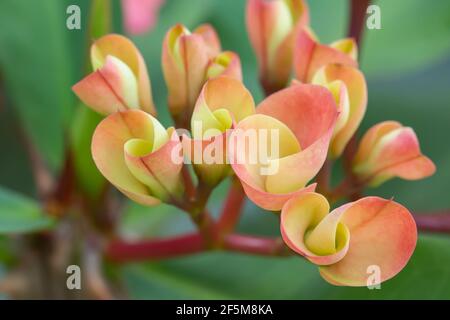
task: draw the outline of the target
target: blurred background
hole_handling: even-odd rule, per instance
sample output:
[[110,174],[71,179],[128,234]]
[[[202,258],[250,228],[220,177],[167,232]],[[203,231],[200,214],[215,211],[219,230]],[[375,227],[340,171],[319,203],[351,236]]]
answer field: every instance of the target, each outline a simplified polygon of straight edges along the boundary
[[[80,106],[70,87],[86,74],[86,55],[89,44],[87,29],[90,0],[57,0],[1,0],[0,5],[0,281],[21,270],[38,277],[37,265],[24,248],[29,248],[34,234],[55,229],[70,233],[72,221],[65,230],[60,224],[79,219],[76,212],[66,213],[70,218],[61,219],[51,214],[51,204],[42,205],[43,196],[36,188],[32,166],[42,161],[55,176],[68,166],[65,160],[70,144],[77,175],[76,180],[83,190],[94,198],[103,182],[92,163],[89,150],[90,135],[98,119]],[[369,94],[368,111],[359,132],[382,120],[396,120],[414,128],[421,142],[422,151],[437,164],[437,174],[423,181],[411,182],[394,179],[377,189],[368,189],[367,194],[391,197],[414,212],[431,212],[450,208],[450,149],[449,141],[450,109],[450,1],[400,0],[394,1],[380,0],[373,2],[381,7],[381,30],[365,30],[360,56],[361,67],[367,77]],[[405,269],[395,278],[382,284],[381,290],[332,287],[321,278],[315,266],[297,257],[283,258],[258,257],[232,253],[207,253],[164,261],[136,263],[118,266],[110,263],[103,265],[108,278],[118,284],[127,297],[143,299],[185,298],[190,299],[403,299],[450,299],[450,235],[433,235],[421,232],[415,253]],[[261,101],[262,93],[258,81],[256,60],[247,38],[244,0],[166,0],[153,29],[139,36],[130,36],[141,51],[149,68],[154,98],[161,122],[166,126],[172,124],[166,106],[166,89],[161,70],[161,43],[167,28],[180,21],[190,29],[208,21],[217,29],[224,49],[237,52],[241,59],[245,83],[257,101]],[[121,212],[115,232],[128,239],[179,234],[194,229],[186,215],[169,206],[148,208],[126,201],[121,204]],[[349,7],[347,0],[309,0],[311,23],[322,42],[327,43],[346,36]],[[280,235],[276,217],[247,202],[238,230],[249,234]],[[81,30],[67,30],[66,25],[66,7],[76,3],[81,9]],[[214,191],[209,207],[216,215],[227,191],[227,181]],[[124,33],[120,1],[113,1],[113,32]],[[90,239],[83,226],[75,225],[83,231],[69,240],[82,246]]]

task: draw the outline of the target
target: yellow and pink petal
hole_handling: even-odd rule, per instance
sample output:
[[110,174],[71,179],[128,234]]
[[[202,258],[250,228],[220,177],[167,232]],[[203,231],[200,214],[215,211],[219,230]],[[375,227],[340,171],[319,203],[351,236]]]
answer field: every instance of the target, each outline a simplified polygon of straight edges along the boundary
[[[177,117],[184,116],[190,116],[196,100],[206,79],[206,73],[209,61],[214,48],[217,44],[215,40],[210,40],[215,37],[210,35],[210,27],[202,28],[200,33],[191,33],[185,26],[178,24],[171,28],[167,33],[163,42],[162,65],[165,81],[168,88],[168,100],[169,108],[172,114]],[[210,45],[205,42],[205,38],[209,39]]]
[[[365,114],[367,105],[367,86],[365,78],[361,71],[353,67],[337,64],[328,64],[317,71],[312,80],[312,83],[328,86],[332,90],[329,86],[337,81],[344,84],[346,92],[342,98],[342,91],[337,99],[341,105],[339,111],[340,113],[330,146],[330,158],[336,158],[340,156],[349,141],[355,133],[359,126]],[[347,98],[348,100],[348,111],[346,108]],[[345,97],[346,94],[349,98]]]
[[330,45],[326,45],[319,43],[315,36],[310,29],[306,27],[301,30],[297,35],[295,40],[294,55],[294,66],[296,78],[300,81],[310,83],[315,73],[322,67],[328,64],[340,64],[354,67],[358,67],[358,63],[356,59],[357,55],[357,46],[353,39],[342,39]]
[[121,35],[115,34],[108,34],[95,41],[91,47],[91,59],[94,71],[102,67],[106,62],[108,56],[112,56],[115,57],[127,65],[132,72],[137,81],[139,108],[153,115],[157,115],[152,98],[151,85],[145,62],[141,54],[134,44],[127,38]]
[[[93,135],[91,151],[95,164],[104,177],[126,195],[144,205],[154,205],[175,195],[178,190],[177,181],[183,162],[176,162],[173,153],[182,149],[178,138],[171,128],[166,131],[158,121],[150,115],[140,110],[128,110],[111,114],[98,125]],[[155,186],[155,181],[162,185]],[[163,188],[168,192],[160,192]]]
[[210,61],[207,69],[206,76],[208,80],[220,76],[226,76],[237,79],[237,80],[242,81],[242,73],[241,64],[239,56],[235,53],[230,51],[224,51],[216,56]]
[[424,178],[434,174],[436,169],[434,163],[427,157],[421,153],[419,142],[415,133],[412,128],[407,127],[403,127],[400,123],[392,121],[386,121],[376,125],[369,129],[363,137],[353,162],[353,170],[360,180],[364,181],[375,187],[393,177],[399,177],[408,180],[415,180]]
[[247,2],[246,16],[247,28],[250,40],[256,55],[258,61],[261,80],[269,86],[279,89],[283,88],[288,82],[292,65],[292,53],[294,37],[297,30],[309,23],[309,11],[305,1],[301,0],[279,0],[275,1],[257,0],[251,0]]
[[[417,232],[415,223],[413,218],[407,209],[395,202],[377,197],[367,197],[351,203],[346,204],[328,213],[329,207],[327,200],[319,194],[309,193],[289,200],[283,208],[281,215],[281,233],[286,244],[294,251],[304,256],[312,262],[320,266],[320,272],[323,278],[334,285],[357,286],[376,285],[391,278],[400,272],[405,266],[413,253],[417,239]],[[379,278],[374,282],[368,280],[374,267],[378,270]]]
[[87,76],[71,88],[83,103],[100,113],[105,115],[120,111],[139,108],[138,86],[135,78],[132,72],[125,63],[113,56],[108,56],[103,66]]
[[[337,116],[337,108],[331,93],[319,85],[295,85],[271,95],[260,104],[256,110],[257,114],[249,117],[238,123],[230,138],[234,142],[229,149],[230,159],[233,169],[241,181],[248,196],[258,205],[268,210],[280,210],[283,204],[297,191],[301,193],[306,184],[315,176],[322,166],[326,158],[330,140]],[[250,135],[255,135],[256,141],[250,147],[246,141]],[[267,159],[259,158],[259,155],[265,155]]]
[[[254,113],[255,109],[253,98],[250,93],[240,81],[233,78],[223,76],[219,76],[206,82],[196,103],[191,119],[192,139],[186,136],[182,138],[186,156],[193,162],[198,175],[210,185],[214,185],[229,174],[230,170],[227,159],[226,149],[228,141],[229,131],[233,126],[234,123]],[[198,162],[199,157],[204,160]]]

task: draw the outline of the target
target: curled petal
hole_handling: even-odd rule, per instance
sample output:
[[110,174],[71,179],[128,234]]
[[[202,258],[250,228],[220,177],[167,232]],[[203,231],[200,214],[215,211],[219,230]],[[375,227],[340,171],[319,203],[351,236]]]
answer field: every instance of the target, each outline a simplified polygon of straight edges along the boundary
[[279,171],[275,174],[267,177],[267,183],[274,185],[279,185],[279,188],[292,188],[303,186],[316,175],[322,166],[326,158],[330,140],[334,127],[337,115],[337,108],[332,96],[327,90],[321,87],[312,85],[296,85],[272,95],[261,103],[257,109],[257,113],[267,115],[276,118],[286,125],[295,135],[303,151],[277,159]]
[[283,206],[289,199],[294,198],[303,194],[313,192],[315,191],[317,184],[315,183],[309,185],[293,192],[281,194],[270,193],[263,190],[259,187],[254,185],[248,184],[242,180],[241,181],[242,185],[245,192],[249,199],[260,207],[266,210],[275,211],[281,210]]
[[209,61],[210,49],[205,42],[202,35],[195,33],[190,33],[189,30],[182,25],[178,24],[170,29],[167,33],[163,42],[162,65],[164,76],[168,89],[168,102],[170,110],[173,115],[178,116],[183,112],[190,116],[192,109],[206,78],[206,71]]
[[329,46],[318,43],[311,31],[307,28],[305,28],[299,32],[295,39],[294,56],[294,62],[296,78],[303,82],[311,82],[314,75],[320,68],[330,63],[347,65],[357,68],[358,64],[355,58],[356,54],[356,44],[353,39],[344,39]]
[[337,262],[345,256],[349,247],[349,229],[339,221],[349,205],[345,205],[328,214],[329,210],[329,204],[325,197],[317,193],[305,193],[301,195],[293,198],[284,205],[281,214],[281,231],[283,239],[288,246],[293,250],[317,265],[329,265]]
[[203,39],[208,49],[207,54],[209,59],[211,59],[220,53],[221,49],[221,44],[218,36],[216,31],[211,25],[207,24],[203,24],[198,27],[194,30],[194,33],[200,35]]
[[256,110],[257,113],[267,115],[276,118],[288,126],[299,140],[302,149],[306,149],[325,133],[334,125],[337,115],[337,108],[334,99],[328,90],[320,86],[305,84],[299,84],[287,88],[268,97],[259,104]]
[[[205,84],[195,106],[191,120],[191,126],[193,134],[193,140],[187,137],[183,139],[184,146],[195,152],[198,158],[203,159],[203,161],[193,161],[198,175],[205,181],[212,185],[216,183],[229,174],[229,167],[226,154],[227,138],[229,134],[228,129],[231,129],[234,123],[254,113],[255,108],[253,99],[250,93],[240,81],[229,77],[221,76],[210,80]],[[186,153],[190,155],[191,151]],[[210,159],[204,159],[206,157]]]
[[207,79],[214,78],[218,76],[226,76],[237,79],[237,80],[242,81],[242,75],[241,64],[239,56],[235,53],[230,51],[226,51],[221,53],[215,57],[211,60],[208,66],[207,73]]
[[151,86],[145,62],[139,51],[130,40],[123,36],[115,34],[110,34],[102,37],[94,42],[94,43],[91,47],[91,60],[95,71],[96,70],[106,63],[108,56],[113,56],[125,63],[132,71],[137,81],[139,101],[139,108],[151,114],[156,115],[156,113],[152,98]]
[[396,202],[376,197],[366,197],[355,202],[346,210],[341,219],[342,223],[346,225],[350,233],[349,249],[343,259],[334,264],[320,267],[320,272],[324,279],[335,285],[356,286],[377,285],[368,281],[373,268],[377,268],[380,272],[380,283],[393,277],[403,269],[413,253],[417,239],[417,231],[414,219],[406,208]]
[[[408,210],[399,204],[392,201],[376,197],[367,197],[351,203],[346,204],[328,213],[329,205],[326,199],[322,195],[315,193],[307,193],[289,200],[284,206],[281,213],[281,231],[283,239],[290,248],[320,266],[320,272],[324,279],[335,285],[360,286],[375,285],[391,278],[403,269],[413,253],[416,244],[417,234],[415,222]],[[373,268],[378,269],[379,283],[373,283],[370,276]]]
[[96,111],[105,115],[119,111],[123,111],[129,109],[135,109],[139,108],[138,95],[138,91],[136,79],[127,65],[120,60],[112,56],[108,56],[103,66],[92,73],[73,86],[73,90],[82,101]]
[[345,38],[336,41],[330,44],[330,48],[331,47],[347,55],[353,59],[353,60],[357,61],[358,57],[358,48],[356,43],[354,39],[352,38]]
[[233,143],[229,146],[229,156],[233,169],[243,184],[248,195],[258,205],[269,210],[279,210],[282,205],[282,200],[273,204],[267,202],[260,196],[256,197],[254,191],[272,194],[285,201],[295,192],[302,190],[305,186],[317,173],[324,163],[337,115],[336,105],[330,91],[320,86],[298,84],[280,91],[268,97],[257,107],[257,114],[246,118],[237,125],[230,138]]
[[[94,161],[98,169],[105,177],[109,181],[130,198],[144,205],[154,205],[160,203],[159,194],[152,193],[152,187],[142,182],[146,179],[139,174],[135,175],[130,168],[130,162],[132,166],[139,160],[155,169],[155,178],[167,179],[169,181],[168,175],[175,176],[180,172],[177,166],[173,161],[168,161],[169,156],[177,145],[157,120],[150,115],[140,110],[128,110],[111,114],[98,125],[93,135],[91,151]],[[131,141],[140,142],[133,146],[127,145]],[[165,168],[161,168],[162,163],[174,172],[170,172]],[[143,141],[147,143],[138,144]]]
[[376,125],[368,130],[362,139],[358,150],[355,156],[353,163],[354,172],[358,175],[361,180],[368,181],[372,186],[376,186],[391,178],[396,176],[408,180],[415,180],[424,178],[432,175],[435,171],[435,165],[430,159],[421,153],[418,139],[413,129],[407,127],[403,127],[399,122],[387,121]]
[[[255,107],[253,98],[249,91],[244,86],[241,81],[229,77],[221,76],[210,80],[205,84],[196,103],[191,120],[191,126],[193,130],[194,137],[198,139],[204,136],[205,131],[209,129],[218,129],[222,132],[230,128],[233,121],[239,121],[254,113]],[[197,133],[196,124],[202,125],[202,131]]]
[[[353,67],[336,64],[329,64],[318,70],[311,83],[316,83],[324,85],[338,81],[344,84],[349,103],[347,112],[340,107],[340,114],[338,118],[338,123],[341,122],[342,126],[337,125],[330,145],[330,157],[335,158],[340,156],[348,142],[355,133],[359,126],[363,118],[366,111],[367,101],[367,86],[365,78],[361,71]],[[345,103],[345,98],[341,98],[340,101]]]
[[[180,185],[180,173],[182,166],[182,162],[175,161],[173,151],[182,149],[178,137],[171,128],[168,133],[164,132],[161,136],[159,141],[155,135],[154,142],[142,139],[136,138],[127,141],[124,146],[125,161],[130,172],[142,183],[147,186],[152,194],[160,199],[165,200],[172,196],[174,198],[178,197],[181,190]],[[169,141],[166,141],[167,134],[175,134]]]

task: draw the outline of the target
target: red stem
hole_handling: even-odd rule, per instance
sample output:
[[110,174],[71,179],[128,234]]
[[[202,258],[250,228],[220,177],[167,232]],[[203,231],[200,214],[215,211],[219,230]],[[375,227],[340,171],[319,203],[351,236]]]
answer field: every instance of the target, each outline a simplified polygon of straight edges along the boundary
[[[116,240],[109,244],[106,251],[106,255],[111,261],[119,263],[147,260],[155,260],[172,258],[201,252],[215,249],[206,247],[203,236],[199,233],[194,233],[170,238],[161,238],[135,242]],[[268,256],[288,256],[292,254],[291,250],[284,244],[281,238],[271,238],[245,235],[235,234],[230,234],[224,237],[223,250],[237,252]],[[428,214],[413,214],[417,224],[418,230],[423,232],[446,233],[450,233],[450,212],[447,211]]]
[[[348,36],[354,38],[358,46],[361,47],[362,33],[363,35],[365,17],[367,8],[370,3],[370,0],[351,0],[350,11],[351,20],[348,29]],[[350,139],[344,151],[343,162],[345,171],[347,176],[351,183],[356,184],[357,182],[356,178],[353,174],[351,168],[351,163],[353,159],[356,152],[357,146],[357,139],[356,134]],[[350,200],[355,200],[361,197],[361,191],[354,191],[350,196]]]
[[203,251],[204,247],[204,243],[202,235],[198,233],[194,233],[170,238],[157,239],[135,242],[131,242],[116,240],[109,244],[106,254],[113,262],[126,262],[144,260],[148,260],[163,259],[195,253]]
[[[200,233],[194,233],[163,239],[154,239],[136,242],[131,242],[116,240],[109,244],[106,251],[107,256],[112,262],[121,263],[146,260],[150,260],[167,259],[216,249],[207,247],[203,237]],[[223,250],[270,256],[285,256],[292,253],[283,242],[281,238],[269,238],[235,234],[225,236]]]
[[185,164],[182,168],[182,176],[185,188],[186,195],[188,196],[189,200],[191,200],[195,198],[196,194],[196,190],[189,171],[188,167]]
[[286,246],[281,238],[270,238],[251,236],[235,234],[231,234],[225,237],[224,247],[226,250],[233,251],[248,253],[252,254],[270,256],[286,256],[291,254],[290,249]]
[[429,213],[417,214],[413,214],[415,220],[419,231],[427,232],[440,233],[450,233],[450,211],[444,211],[442,212]]
[[369,6],[371,0],[351,0],[350,10],[351,10],[350,14],[351,18],[350,23],[348,29],[348,36],[354,38],[358,46],[360,43],[363,32],[363,29],[367,7]]
[[316,179],[317,184],[318,182],[318,192],[325,194],[325,195],[329,193],[330,189],[330,182],[331,174],[332,164],[331,160],[327,159],[324,163],[323,167],[321,169],[318,173]]
[[222,236],[229,233],[233,231],[238,221],[243,207],[245,202],[245,195],[239,180],[233,178],[228,195],[223,207],[222,212],[217,225],[217,229],[221,237]]

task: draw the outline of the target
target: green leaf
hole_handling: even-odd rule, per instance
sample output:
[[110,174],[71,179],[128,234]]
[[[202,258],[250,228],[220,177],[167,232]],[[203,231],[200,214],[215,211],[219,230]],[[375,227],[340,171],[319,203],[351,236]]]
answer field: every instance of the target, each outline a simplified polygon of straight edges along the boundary
[[65,122],[69,117],[69,113],[72,102],[70,90],[70,62],[65,41],[65,32],[68,32],[65,25],[65,10],[59,1],[43,0],[38,4],[33,4],[28,1],[5,0],[0,2],[0,64],[3,80],[12,104],[16,108],[22,122],[29,136],[39,149],[51,168],[55,170],[60,168],[64,153],[64,130]]
[[100,173],[95,164],[92,158],[91,151],[91,142],[93,133],[96,127],[103,117],[96,113],[81,103],[75,113],[71,128],[71,145],[73,153],[77,181],[80,188],[93,199],[96,199],[99,195],[106,181]]
[[407,71],[409,72],[429,66],[443,58],[450,52],[450,30],[449,26],[450,12],[450,1],[442,1],[402,0],[392,1],[383,0],[374,2],[381,8],[381,29],[364,29],[365,35],[361,57],[363,70],[374,76],[385,76]]
[[0,186],[0,233],[8,234],[15,233],[21,233],[37,231],[50,228],[53,224],[53,219],[48,216],[43,212],[38,204],[33,200],[8,190]]

